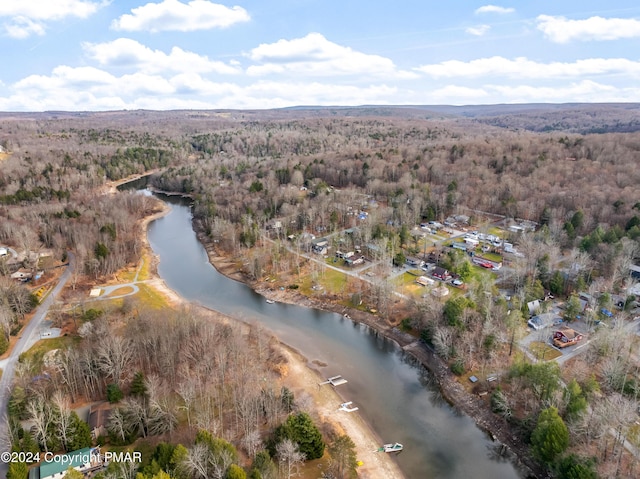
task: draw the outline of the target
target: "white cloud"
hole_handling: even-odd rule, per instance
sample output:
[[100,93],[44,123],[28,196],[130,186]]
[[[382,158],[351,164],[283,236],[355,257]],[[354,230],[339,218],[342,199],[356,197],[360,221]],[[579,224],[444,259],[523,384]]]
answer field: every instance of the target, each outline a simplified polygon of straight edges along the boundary
[[502,14],[506,14],[515,12],[515,9],[510,7],[504,7],[493,5],[486,5],[476,9],[475,12],[477,14],[491,13]]
[[112,28],[117,30],[158,32],[171,30],[184,32],[198,30],[228,27],[236,23],[249,21],[250,17],[247,11],[239,6],[230,7],[205,0],[193,0],[185,4],[177,0],[165,0],[161,3],[149,3],[131,10],[132,14],[125,14],[112,22]]
[[482,36],[486,34],[490,29],[491,28],[489,25],[483,24],[484,25],[480,25],[473,27],[469,27],[465,29],[466,33],[477,36]]
[[637,102],[640,97],[640,88],[630,87],[624,88],[591,81],[585,80],[573,83],[566,83],[550,86],[542,86],[526,84],[515,85],[493,84],[486,84],[476,87],[470,87],[451,85],[432,90],[422,92],[419,96],[415,95],[421,104],[443,104],[462,105],[466,104],[533,103],[557,103],[580,102],[590,103],[594,101],[603,102]]
[[240,72],[240,68],[217,61],[211,61],[207,57],[175,47],[167,54],[159,50],[153,50],[132,39],[120,38],[111,42],[95,44],[85,43],[83,47],[90,58],[95,59],[102,67],[126,67],[133,68],[146,73],[155,73],[165,71],[213,72],[221,74],[236,74]]
[[25,17],[13,17],[11,21],[3,25],[7,36],[18,39],[23,39],[35,35],[41,36],[45,34],[45,28],[43,24],[36,22]]
[[58,66],[48,75],[34,75],[27,77],[11,86],[13,93],[10,97],[0,98],[0,110],[25,111],[64,110],[74,111],[81,110],[136,109],[219,108],[274,108],[299,105],[339,105],[388,104],[397,92],[397,88],[381,84],[359,85],[344,85],[331,82],[288,82],[260,81],[246,85],[212,81],[194,72],[183,73],[170,77],[140,73],[118,76],[93,67],[74,68],[67,66]]
[[628,18],[604,18],[597,16],[582,20],[572,20],[559,16],[541,15],[537,17],[537,26],[538,30],[542,31],[547,38],[556,43],[566,43],[573,40],[587,41],[596,40],[613,40],[640,37],[640,20]]
[[101,7],[106,5],[110,2],[103,0],[99,1],[81,0],[2,0],[0,3],[0,17],[24,17],[36,20],[59,20],[71,16],[82,18],[86,18],[97,11]]
[[613,58],[609,59],[597,58],[578,60],[566,63],[559,62],[543,63],[530,60],[524,57],[519,57],[512,60],[502,57],[496,56],[494,57],[478,59],[467,62],[454,60],[418,67],[416,70],[436,78],[448,78],[459,77],[472,78],[486,76],[504,76],[512,78],[530,78],[543,79],[580,77],[596,75],[623,74],[640,77],[640,62],[621,58]]
[[258,65],[250,66],[247,70],[248,74],[254,76],[273,74],[294,73],[303,76],[316,76],[365,74],[375,76],[385,76],[399,78],[415,78],[415,73],[397,70],[393,62],[389,59],[381,56],[362,53],[329,41],[322,35],[318,33],[310,33],[306,37],[290,40],[282,39],[274,43],[268,44],[262,44],[255,48],[247,55],[251,60],[264,63]]
[[44,35],[47,22],[61,20],[68,17],[87,18],[102,7],[108,5],[109,0],[92,1],[88,0],[0,0],[0,17],[8,17],[8,21],[2,25],[7,35],[13,38],[23,39],[33,35]]

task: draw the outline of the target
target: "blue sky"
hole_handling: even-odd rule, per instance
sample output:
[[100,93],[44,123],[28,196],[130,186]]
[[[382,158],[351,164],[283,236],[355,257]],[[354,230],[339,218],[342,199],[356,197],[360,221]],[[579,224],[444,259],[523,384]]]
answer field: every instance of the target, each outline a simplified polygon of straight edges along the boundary
[[468,0],[435,1],[429,0],[364,1],[358,0],[239,0],[226,3],[204,0],[0,0],[0,111],[165,109],[270,108],[303,105],[426,104],[480,104],[550,102],[640,102],[640,4],[635,0],[525,0],[497,3]]

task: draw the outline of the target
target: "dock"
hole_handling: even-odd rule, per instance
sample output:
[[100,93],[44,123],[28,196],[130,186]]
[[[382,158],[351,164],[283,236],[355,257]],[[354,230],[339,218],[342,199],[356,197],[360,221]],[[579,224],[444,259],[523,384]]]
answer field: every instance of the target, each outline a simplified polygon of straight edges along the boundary
[[319,383],[319,386],[330,384],[334,387],[344,384],[348,382],[346,379],[342,378],[343,377],[339,375],[333,377],[327,378],[327,380],[323,382]]

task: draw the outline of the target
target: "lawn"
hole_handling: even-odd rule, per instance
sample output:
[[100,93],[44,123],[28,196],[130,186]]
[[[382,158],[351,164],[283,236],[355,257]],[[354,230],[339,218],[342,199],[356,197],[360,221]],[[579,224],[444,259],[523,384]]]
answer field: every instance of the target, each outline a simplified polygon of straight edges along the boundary
[[130,286],[124,286],[119,288],[118,288],[110,293],[108,297],[116,297],[125,295],[131,293],[134,289]]
[[531,352],[537,359],[546,360],[552,360],[562,356],[561,352],[546,343],[537,341],[530,343],[529,348]]
[[392,283],[396,288],[396,290],[402,294],[415,296],[416,297],[420,297],[424,294],[429,291],[430,287],[426,287],[421,285],[416,282],[417,276],[416,274],[412,274],[412,272],[406,272],[393,278]]
[[46,353],[55,349],[65,349],[78,344],[81,340],[81,338],[72,336],[59,336],[61,337],[43,339],[39,340],[27,351],[21,354],[19,358],[20,362],[30,361],[33,364],[32,369],[34,373],[41,371],[43,367],[43,358]]
[[164,295],[159,292],[146,284],[138,284],[140,291],[132,297],[139,301],[145,306],[155,309],[162,309],[170,307],[168,302]]
[[141,263],[137,264],[133,267],[123,270],[119,271],[117,275],[118,281],[122,283],[131,282],[135,281],[136,274],[138,274],[137,281],[142,281],[150,278],[149,274],[150,260],[149,253],[144,253],[141,258]]
[[[314,274],[306,274],[301,282],[297,282],[301,293],[307,295],[311,295],[320,290],[332,294],[344,293],[347,287],[348,277],[345,273],[329,268],[324,268],[324,271],[317,272],[315,275],[316,279],[314,281]],[[320,289],[313,290],[313,286],[320,287]]]

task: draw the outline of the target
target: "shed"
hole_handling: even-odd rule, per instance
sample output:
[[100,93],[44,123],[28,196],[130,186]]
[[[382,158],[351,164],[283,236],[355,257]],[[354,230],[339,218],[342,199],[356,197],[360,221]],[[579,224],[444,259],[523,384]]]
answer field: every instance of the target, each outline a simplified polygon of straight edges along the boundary
[[423,286],[426,286],[434,284],[435,282],[434,280],[425,276],[421,276],[416,279],[416,283],[417,283]]

